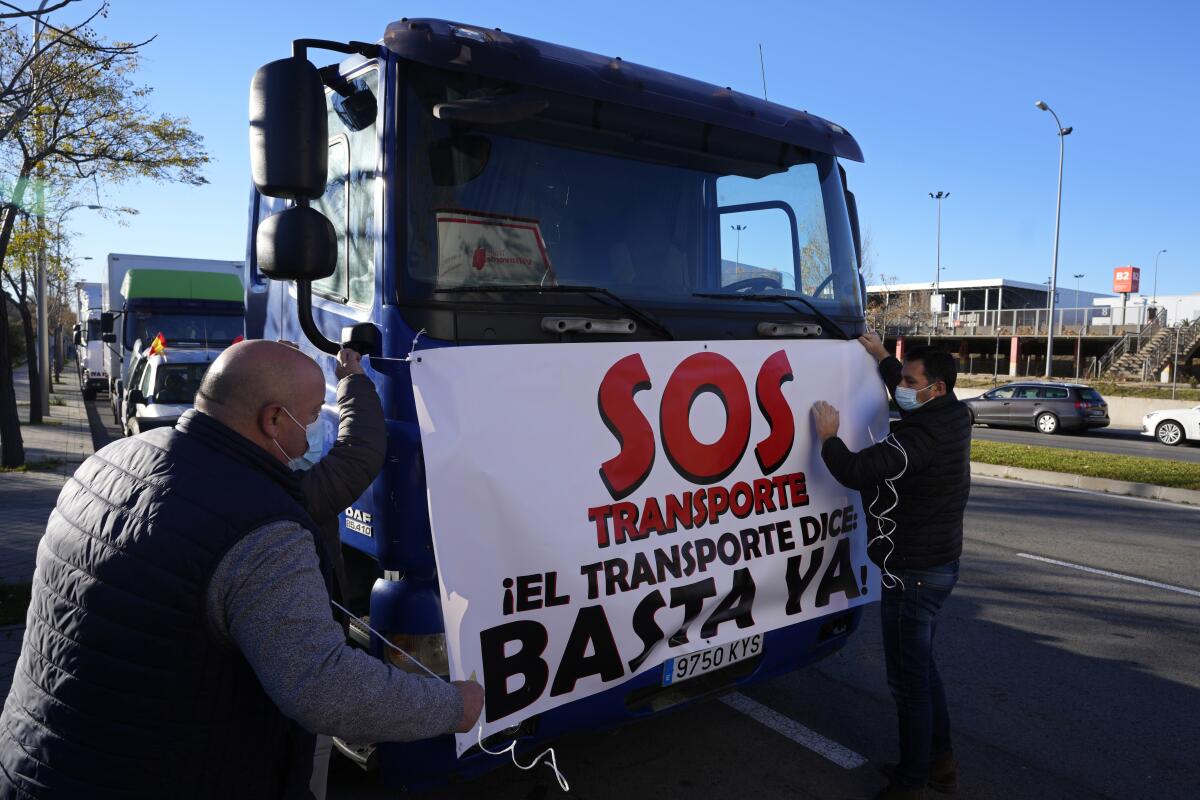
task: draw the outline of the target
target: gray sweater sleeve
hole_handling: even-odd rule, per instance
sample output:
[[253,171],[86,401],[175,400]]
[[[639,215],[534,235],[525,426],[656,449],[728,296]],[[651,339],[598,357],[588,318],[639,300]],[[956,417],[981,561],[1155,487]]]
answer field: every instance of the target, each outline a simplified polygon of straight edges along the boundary
[[346,644],[342,629],[334,619],[310,532],[294,522],[269,524],[249,534],[226,554],[212,577],[207,596],[208,622],[215,636],[241,652],[278,708],[312,733],[337,736],[355,743],[417,740],[451,732],[463,714],[461,695],[455,687],[442,681],[405,672]]

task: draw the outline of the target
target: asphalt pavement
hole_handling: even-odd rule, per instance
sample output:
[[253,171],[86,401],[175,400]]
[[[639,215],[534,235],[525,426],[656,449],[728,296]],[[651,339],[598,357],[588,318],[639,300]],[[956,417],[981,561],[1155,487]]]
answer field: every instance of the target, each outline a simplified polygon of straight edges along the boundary
[[1174,447],[1164,445],[1151,437],[1141,435],[1137,430],[1113,428],[1096,429],[1086,433],[1048,435],[1025,429],[999,428],[976,425],[973,430],[974,439],[1071,449],[1200,463],[1200,447],[1193,443],[1187,443]]
[[[937,655],[950,702],[959,765],[959,798],[973,800],[1200,797],[1200,716],[1200,576],[1196,573],[1200,509],[981,478],[973,487],[960,582],[946,605],[939,625]],[[877,767],[895,757],[895,716],[885,682],[876,606],[871,606],[860,630],[842,651],[819,665],[749,689],[732,702],[742,708],[747,696],[766,712],[756,719],[719,700],[612,732],[574,735],[557,743],[558,764],[571,782],[570,796],[585,798],[845,798],[871,797],[883,783]],[[474,782],[413,798],[538,798],[564,796],[547,768],[521,773],[509,764]],[[336,763],[329,798],[371,798],[395,796],[346,763]],[[831,745],[862,757],[864,764],[850,769],[826,756]]]

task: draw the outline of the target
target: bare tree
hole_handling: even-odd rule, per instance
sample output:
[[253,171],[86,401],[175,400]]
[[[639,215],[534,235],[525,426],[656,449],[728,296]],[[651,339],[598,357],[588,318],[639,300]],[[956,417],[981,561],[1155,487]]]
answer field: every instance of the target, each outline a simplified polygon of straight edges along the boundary
[[[23,213],[45,216],[45,186],[61,197],[82,181],[113,183],[145,178],[198,185],[206,182],[200,171],[208,161],[200,136],[191,130],[187,119],[152,113],[149,107],[150,88],[132,82],[139,63],[138,45],[111,45],[82,25],[60,34],[59,47],[41,48],[38,35],[25,35],[17,26],[0,27],[0,70],[12,68],[19,75],[0,74],[0,87],[8,87],[8,114],[0,123],[0,158],[0,169],[11,175],[11,187],[0,224],[0,269],[4,269],[18,216]],[[0,331],[0,464],[15,467],[24,461],[5,329]],[[3,53],[34,52],[35,70],[22,58],[5,62]],[[36,382],[36,360],[30,365],[32,396]],[[5,297],[0,292],[0,319],[7,314]]]

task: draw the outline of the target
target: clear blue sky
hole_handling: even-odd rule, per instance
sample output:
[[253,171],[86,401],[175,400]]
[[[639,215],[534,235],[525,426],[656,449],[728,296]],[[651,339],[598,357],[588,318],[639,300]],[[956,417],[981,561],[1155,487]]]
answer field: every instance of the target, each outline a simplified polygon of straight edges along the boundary
[[1200,292],[1200,157],[1196,153],[1200,120],[1200,6],[1187,0],[1142,2],[989,0],[918,2],[605,2],[363,1],[262,0],[258,2],[115,0],[101,32],[127,41],[158,35],[146,49],[142,80],[156,89],[151,102],[157,110],[189,116],[215,159],[203,189],[146,183],[111,189],[101,202],[140,209],[127,227],[117,227],[84,210],[71,215],[77,244],[85,279],[98,279],[108,251],[231,259],[244,257],[248,179],[246,119],[248,81],[257,65],[287,55],[293,37],[378,40],[387,22],[402,16],[431,16],[484,25],[623,58],[756,94],[761,92],[757,44],[764,44],[769,99],[815,113],[845,126],[860,141],[867,163],[846,165],[875,253],[875,270],[908,281],[933,280],[935,249],[935,189],[952,192],[943,203],[942,256],[944,280],[1001,276],[1039,283],[1050,275],[1058,152],[1053,118],[1033,106],[1043,98],[1075,132],[1067,140],[1059,282],[1070,289],[1074,273],[1086,273],[1080,288],[1108,292],[1113,266],[1142,265],[1144,291],[1149,292],[1155,253],[1160,249],[1159,294]]

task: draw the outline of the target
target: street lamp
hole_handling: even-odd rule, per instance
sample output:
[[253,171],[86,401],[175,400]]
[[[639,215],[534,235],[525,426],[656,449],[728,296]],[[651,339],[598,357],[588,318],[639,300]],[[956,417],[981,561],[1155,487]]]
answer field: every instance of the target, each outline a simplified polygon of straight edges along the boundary
[[1056,207],[1056,218],[1053,261],[1051,280],[1049,288],[1049,321],[1047,333],[1047,352],[1045,377],[1050,379],[1051,373],[1053,350],[1053,318],[1057,272],[1061,211],[1063,165],[1065,142],[1065,136],[1072,132],[1073,127],[1064,127],[1054,111],[1044,102],[1040,100],[1034,104],[1038,109],[1049,112],[1054,117],[1060,142],[1060,159],[1058,177],[1058,187]]
[[1152,304],[1156,304],[1157,298],[1157,274],[1159,257],[1168,250],[1162,248],[1156,255],[1155,262],[1153,286],[1153,293]]
[[735,254],[735,274],[740,273],[740,235],[743,230],[748,229],[747,225],[736,224],[729,227],[737,233],[737,236]]
[[940,265],[940,215],[941,201],[950,196],[950,192],[937,191],[936,193],[930,192],[929,196],[937,202],[937,223],[936,252],[936,264],[934,290],[935,296],[940,294],[940,273],[942,269]]

